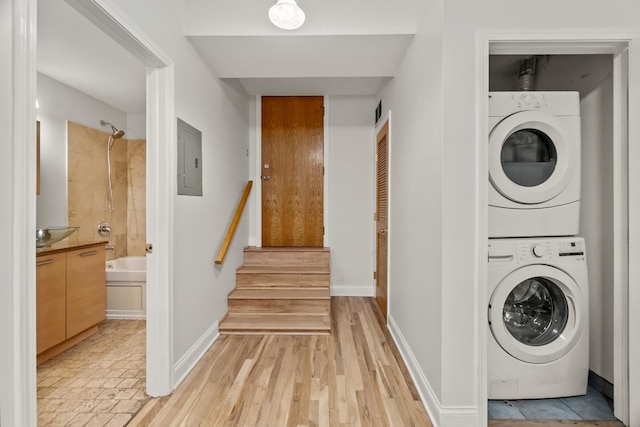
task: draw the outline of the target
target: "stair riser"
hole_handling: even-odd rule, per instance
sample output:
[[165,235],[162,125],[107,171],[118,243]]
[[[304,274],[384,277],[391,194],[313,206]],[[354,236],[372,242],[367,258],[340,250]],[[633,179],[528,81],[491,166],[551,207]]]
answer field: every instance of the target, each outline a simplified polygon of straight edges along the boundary
[[311,267],[324,267],[329,266],[329,253],[322,251],[298,252],[275,251],[271,252],[255,251],[246,251],[244,254],[244,266],[267,266],[298,267],[302,266]]
[[316,314],[329,314],[330,306],[330,299],[325,300],[229,300],[229,313],[283,313]]
[[222,329],[218,332],[222,335],[326,335],[330,335],[330,330],[319,330],[315,331],[303,330],[297,330],[293,329],[284,331],[280,330],[271,330],[267,329],[261,330],[222,330]]
[[330,281],[328,274],[241,274],[238,272],[236,279],[236,288],[257,287],[264,287],[268,288],[273,287],[329,287]]

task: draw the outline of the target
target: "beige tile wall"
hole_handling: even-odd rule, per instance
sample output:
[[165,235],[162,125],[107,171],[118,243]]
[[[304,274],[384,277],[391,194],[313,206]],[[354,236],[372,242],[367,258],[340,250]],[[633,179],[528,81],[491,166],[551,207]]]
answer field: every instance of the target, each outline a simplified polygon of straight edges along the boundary
[[146,232],[146,140],[129,140],[127,144],[128,151],[127,218],[128,223],[127,244],[128,255],[145,256]]
[[[110,133],[104,132],[69,121],[68,126],[68,217],[70,226],[78,226],[78,240],[105,240],[98,235],[97,228],[100,223],[108,222],[112,230],[109,244],[115,246],[115,251],[107,251],[107,260],[128,255],[144,255],[144,243],[140,254],[140,241],[145,242],[145,220],[145,160],[144,141],[134,140],[134,147],[129,148],[129,141],[125,139],[116,140],[111,151],[111,157],[113,192],[115,209],[113,213],[109,211],[107,203],[108,182],[107,173],[107,146]],[[138,199],[130,204],[129,198],[132,195]],[[129,189],[129,185],[135,185],[134,189]]]

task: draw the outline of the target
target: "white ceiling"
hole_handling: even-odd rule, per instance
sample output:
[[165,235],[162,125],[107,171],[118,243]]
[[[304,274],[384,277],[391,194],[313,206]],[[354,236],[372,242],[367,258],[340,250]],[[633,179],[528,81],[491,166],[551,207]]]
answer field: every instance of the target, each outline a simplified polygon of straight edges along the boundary
[[145,112],[146,72],[144,65],[67,4],[64,0],[38,0],[38,22],[37,65],[38,71],[50,77],[104,102],[124,112]]
[[[185,34],[214,73],[223,79],[237,79],[249,94],[282,95],[326,94],[331,95],[373,95],[394,75],[415,32],[414,0],[313,0],[298,0],[308,17],[302,29],[290,32],[276,28],[268,21],[267,10],[276,0],[187,0]],[[38,68],[40,72],[125,112],[145,112],[145,68],[140,62],[62,0],[38,0]]]

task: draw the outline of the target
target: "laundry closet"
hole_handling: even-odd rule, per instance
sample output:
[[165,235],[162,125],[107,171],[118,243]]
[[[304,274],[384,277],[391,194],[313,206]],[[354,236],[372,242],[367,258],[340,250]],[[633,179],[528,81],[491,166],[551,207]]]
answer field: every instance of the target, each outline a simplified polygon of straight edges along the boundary
[[[588,279],[588,289],[589,385],[608,398],[613,399],[614,365],[614,144],[614,102],[613,55],[535,55],[535,72],[528,83],[530,92],[576,91],[579,95],[581,171],[580,192],[579,229],[576,236],[584,240]],[[489,92],[514,92],[522,90],[522,64],[533,57],[526,55],[491,55],[489,62]],[[488,416],[492,417],[491,404]]]

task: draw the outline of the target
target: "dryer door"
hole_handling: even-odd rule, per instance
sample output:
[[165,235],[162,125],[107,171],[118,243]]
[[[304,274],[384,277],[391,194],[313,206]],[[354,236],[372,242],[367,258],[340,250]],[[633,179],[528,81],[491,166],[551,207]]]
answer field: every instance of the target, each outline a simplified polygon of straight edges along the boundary
[[495,289],[490,299],[489,310],[489,325],[494,338],[501,347],[512,356],[524,362],[540,364],[555,361],[569,352],[575,345],[585,331],[587,319],[587,303],[581,290],[574,280],[562,270],[546,265],[528,265],[514,271],[503,279]]
[[534,204],[545,202],[559,195],[567,185],[572,175],[572,163],[568,160],[577,154],[570,152],[572,148],[571,143],[563,133],[561,125],[556,117],[540,111],[521,111],[505,118],[494,127],[489,136],[489,168],[490,180],[495,189],[505,197],[517,203]]

